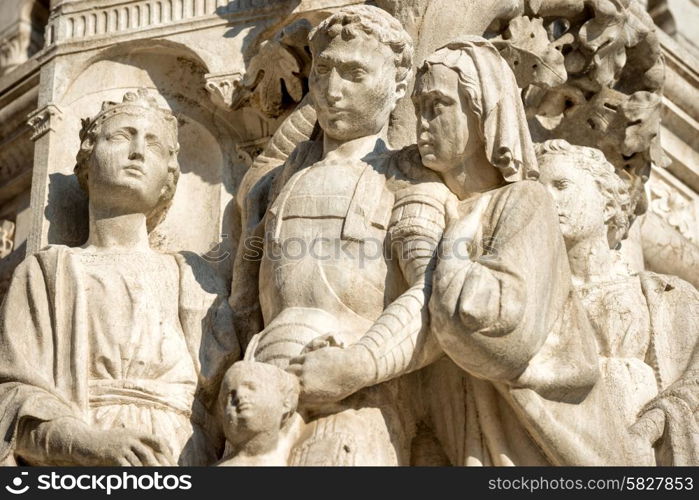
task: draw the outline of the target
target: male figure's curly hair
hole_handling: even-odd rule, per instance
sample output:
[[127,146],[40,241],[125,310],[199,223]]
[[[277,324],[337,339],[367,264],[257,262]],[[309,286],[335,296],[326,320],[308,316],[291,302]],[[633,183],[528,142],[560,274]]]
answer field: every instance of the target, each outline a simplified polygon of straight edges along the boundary
[[76,156],[76,164],[74,168],[74,172],[82,189],[89,195],[88,181],[89,163],[91,159],[96,139],[100,132],[102,124],[109,118],[124,113],[128,114],[141,115],[145,112],[151,112],[163,120],[169,133],[167,147],[169,152],[168,173],[167,181],[159,200],[157,204],[147,216],[147,229],[149,233],[164,219],[167,212],[172,203],[180,173],[180,169],[177,157],[179,146],[177,139],[177,120],[170,110],[162,108],[146,89],[139,89],[135,92],[126,92],[121,103],[108,101],[103,103],[100,112],[92,118],[83,119],[80,134],[80,148]]
[[394,53],[394,61],[396,68],[396,83],[407,82],[411,74],[413,54],[413,41],[400,22],[387,12],[377,7],[365,5],[356,5],[343,8],[321,22],[309,35],[310,48],[313,56],[317,54],[320,47],[326,45],[337,36],[342,36],[343,40],[349,40],[355,38],[361,32],[374,37],[381,43],[390,47]]
[[613,216],[605,222],[608,228],[608,239],[610,248],[618,248],[621,241],[627,237],[631,221],[630,216],[631,198],[628,185],[616,171],[613,165],[609,163],[604,155],[600,150],[588,147],[573,145],[564,140],[554,139],[535,145],[536,154],[540,161],[545,157],[552,155],[574,156],[577,161],[575,165],[591,174],[600,192],[608,203],[613,207]]

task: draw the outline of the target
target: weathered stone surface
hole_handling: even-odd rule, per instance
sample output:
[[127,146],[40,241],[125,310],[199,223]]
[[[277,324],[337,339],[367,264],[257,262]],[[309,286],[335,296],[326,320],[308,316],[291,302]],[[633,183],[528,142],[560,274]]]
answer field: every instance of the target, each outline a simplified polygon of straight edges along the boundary
[[0,458],[8,465],[699,465],[696,421],[699,317],[699,81],[696,42],[687,26],[695,11],[674,1],[602,0],[379,0],[368,5],[361,0],[63,0],[54,2],[11,0],[0,7],[0,295]]
[[561,140],[544,143],[539,150],[541,181],[552,195],[555,201],[573,275],[573,282],[596,333],[602,381],[610,392],[620,414],[641,446],[654,446],[658,465],[694,465],[699,455],[696,438],[698,430],[695,416],[697,394],[698,342],[699,294],[692,285],[675,277],[646,272],[633,273],[619,263],[610,247],[616,245],[617,226],[627,224],[628,215],[624,213],[624,204],[628,202],[628,191],[600,151],[571,145]]
[[45,465],[203,465],[215,463],[221,450],[220,431],[215,427],[217,383],[221,372],[240,352],[224,287],[194,254],[159,253],[150,248],[147,235],[159,224],[173,201],[180,170],[177,160],[177,120],[168,110],[164,110],[143,90],[126,93],[122,103],[105,102],[97,116],[83,120],[75,173],[89,200],[89,235],[86,243],[77,249],[55,244],[29,257],[17,268],[4,302],[0,329],[2,382],[0,389],[3,411],[2,460]]

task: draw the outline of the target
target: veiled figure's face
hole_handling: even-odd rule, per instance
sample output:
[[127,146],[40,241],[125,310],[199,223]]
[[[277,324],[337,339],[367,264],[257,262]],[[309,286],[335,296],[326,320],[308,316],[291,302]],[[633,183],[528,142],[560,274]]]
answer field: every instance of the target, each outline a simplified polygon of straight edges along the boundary
[[390,115],[398,99],[404,95],[404,84],[396,84],[396,70],[393,51],[387,46],[379,42],[375,37],[361,33],[353,39],[345,40],[339,35],[334,38],[314,56],[309,82],[309,90],[316,108],[319,123],[325,134],[333,139],[347,141],[378,133],[387,125]]
[[171,143],[168,138],[169,131],[164,120],[152,112],[145,111],[142,115],[121,113],[109,118],[102,124],[95,140],[88,175],[88,182],[90,197],[94,202],[101,200],[111,205],[129,207],[136,211],[147,213],[156,206],[167,182]]
[[578,166],[574,156],[559,154],[552,154],[541,157],[539,161],[540,176],[539,180],[547,189],[552,196],[556,205],[561,231],[568,246],[592,237],[606,237],[607,231],[605,220],[610,214],[611,208],[600,191],[596,181],[592,174],[582,167]]
[[419,77],[413,99],[418,120],[417,125],[418,146],[423,163],[426,167],[438,172],[443,172],[458,166],[479,148],[484,148],[478,132],[478,119],[463,100],[468,98],[459,94],[459,75],[453,70],[441,64],[435,64]]

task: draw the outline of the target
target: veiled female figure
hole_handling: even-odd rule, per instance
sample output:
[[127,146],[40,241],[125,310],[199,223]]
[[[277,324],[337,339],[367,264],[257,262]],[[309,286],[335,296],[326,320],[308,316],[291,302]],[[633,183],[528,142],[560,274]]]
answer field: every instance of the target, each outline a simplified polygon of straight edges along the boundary
[[625,209],[630,200],[625,184],[599,150],[572,145],[560,139],[537,145],[541,173],[540,182],[547,187],[555,201],[573,275],[573,283],[590,318],[597,338],[603,380],[616,403],[616,409],[639,437],[641,448],[655,445],[658,465],[698,465],[699,432],[694,415],[699,403],[699,352],[696,347],[699,330],[699,292],[690,284],[676,277],[647,272],[633,273],[621,263],[613,251],[629,228],[629,219]]
[[493,45],[478,36],[452,42],[429,57],[418,73],[414,97],[418,118],[418,145],[424,166],[438,172],[455,196],[434,275],[434,287],[430,303],[431,331],[448,357],[430,368],[426,376],[429,412],[435,432],[453,465],[585,465],[648,463],[648,459],[636,456],[620,418],[610,411],[610,401],[603,384],[599,383],[598,353],[593,332],[571,284],[571,274],[552,199],[543,186],[534,181],[538,176],[536,159],[514,75]]

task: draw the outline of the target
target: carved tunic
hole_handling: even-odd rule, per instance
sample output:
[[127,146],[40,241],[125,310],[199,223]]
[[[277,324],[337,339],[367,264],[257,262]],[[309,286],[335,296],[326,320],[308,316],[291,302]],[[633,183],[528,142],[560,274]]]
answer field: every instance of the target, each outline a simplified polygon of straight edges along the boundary
[[180,456],[194,431],[191,421],[192,405],[197,384],[197,373],[188,349],[178,317],[179,268],[171,255],[147,254],[100,254],[78,253],[85,284],[90,348],[89,359],[89,402],[91,423],[99,428],[132,428],[161,436],[168,441],[176,456]]
[[652,367],[645,362],[648,356],[651,335],[648,309],[638,275],[627,278],[578,288],[581,299],[597,335],[598,346],[600,350],[602,378],[605,382],[629,425],[634,423],[641,408],[657,394],[657,386],[655,374]]
[[[317,333],[313,337],[329,332],[335,333],[347,344],[355,343],[383,311],[387,265],[383,255],[383,245],[393,202],[393,195],[381,185],[378,191],[380,202],[374,213],[368,214],[371,222],[362,241],[342,240],[341,236],[351,202],[360,178],[369,168],[381,169],[381,165],[358,162],[354,164],[319,162],[294,174],[281,191],[269,211],[266,230],[266,251],[260,269],[262,311],[266,326],[282,313],[289,317],[289,308],[308,308],[322,311],[329,314],[298,312]],[[311,317],[318,317],[318,324],[309,324]]]
[[[48,422],[68,417],[107,429],[116,427],[152,433],[170,442],[176,458],[181,465],[203,465],[215,462],[224,442],[212,412],[221,374],[239,355],[239,345],[232,328],[232,315],[225,296],[225,287],[200,258],[189,253],[143,257],[135,254],[94,256],[62,246],[52,246],[29,257],[18,267],[0,315],[0,340],[5,347],[0,354],[0,460],[11,460],[22,437],[17,435],[23,421]],[[41,464],[52,464],[53,454],[44,444],[38,443],[30,455]],[[66,436],[62,456],[70,455],[70,436]]]
[[[420,166],[416,148],[376,155],[354,162],[320,161],[320,142],[302,144],[278,177],[271,196],[273,201],[265,220],[265,251],[260,266],[259,291],[265,327],[255,347],[257,360],[285,366],[288,359],[300,353],[304,346],[317,337],[331,332],[346,345],[354,344],[382,317],[383,323],[381,335],[403,335],[403,331],[422,327],[425,268],[435,249],[444,225],[444,200],[448,192],[442,183],[417,178],[428,173]],[[423,298],[396,306],[401,308],[400,314],[384,313],[389,305],[416,283],[415,294]],[[387,324],[387,316],[405,318],[405,324]],[[385,361],[378,354],[379,378],[383,375]],[[412,360],[407,356],[399,362],[407,364]]]
[[[448,192],[441,182],[425,182],[412,175],[421,170],[416,148],[371,156],[358,161],[331,162],[321,161],[322,141],[302,143],[276,177],[269,198],[272,203],[265,217],[265,249],[259,272],[260,301],[264,319],[264,329],[247,347],[257,360],[284,367],[315,338],[330,334],[346,345],[358,342],[370,330],[374,334],[368,341],[397,336],[396,344],[410,344],[412,332],[423,328],[426,296],[425,275],[426,265],[435,250],[444,226],[444,198]],[[306,433],[291,455],[291,464],[316,465],[395,465],[407,462],[410,411],[405,407],[399,412],[396,383],[366,388],[336,405],[314,410]],[[377,366],[377,383],[384,380],[389,366],[418,367],[422,353],[402,348],[395,352],[372,352]],[[390,244],[400,241],[403,247],[393,259],[390,253]]]

